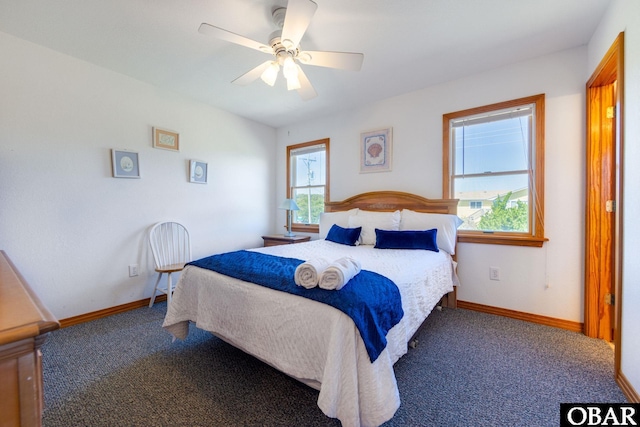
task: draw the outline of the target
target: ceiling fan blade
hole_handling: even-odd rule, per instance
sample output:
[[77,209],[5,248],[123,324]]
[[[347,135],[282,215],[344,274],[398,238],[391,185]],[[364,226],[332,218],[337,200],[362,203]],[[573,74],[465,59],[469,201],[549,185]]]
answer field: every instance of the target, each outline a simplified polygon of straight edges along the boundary
[[296,64],[298,68],[298,79],[300,83],[300,87],[297,91],[301,98],[305,101],[309,100],[317,96],[317,94],[315,90],[308,79],[306,75],[303,71],[300,66]]
[[317,8],[317,4],[310,0],[289,0],[287,7],[286,13],[281,35],[282,44],[288,48],[296,48],[299,44],[301,39],[309,25],[312,18]]
[[301,63],[310,65],[355,71],[360,71],[363,61],[364,55],[360,53],[339,52],[317,51],[303,51],[298,54],[297,58]]
[[272,53],[272,48],[261,43],[237,34],[203,22],[200,26],[198,31],[203,34],[212,36],[217,38],[223,40],[267,53]]
[[266,61],[239,77],[232,81],[232,83],[237,84],[242,86],[247,85],[251,83],[260,77],[264,71],[268,68],[272,61]]

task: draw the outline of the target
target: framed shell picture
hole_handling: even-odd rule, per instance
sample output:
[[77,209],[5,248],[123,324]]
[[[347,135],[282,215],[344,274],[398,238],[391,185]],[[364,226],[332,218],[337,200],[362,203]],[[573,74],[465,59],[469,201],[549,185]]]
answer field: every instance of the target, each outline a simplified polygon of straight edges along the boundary
[[383,129],[361,133],[360,140],[360,151],[361,155],[360,168],[360,173],[379,172],[391,171],[392,151],[392,127]]

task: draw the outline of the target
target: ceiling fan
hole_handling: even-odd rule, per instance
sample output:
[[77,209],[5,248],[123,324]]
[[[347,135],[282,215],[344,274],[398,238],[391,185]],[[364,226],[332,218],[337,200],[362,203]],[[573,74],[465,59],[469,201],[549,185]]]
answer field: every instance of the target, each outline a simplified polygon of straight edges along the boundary
[[303,51],[300,42],[317,8],[317,4],[310,0],[289,0],[286,8],[280,7],[274,9],[272,15],[274,23],[280,28],[270,35],[268,44],[264,44],[207,23],[201,23],[198,32],[272,55],[274,58],[264,62],[231,82],[241,85],[247,85],[260,77],[267,84],[274,86],[281,66],[289,90],[296,90],[303,100],[310,100],[318,95],[300,66],[296,61],[302,64],[356,71],[360,70],[364,57],[362,53],[319,51]]

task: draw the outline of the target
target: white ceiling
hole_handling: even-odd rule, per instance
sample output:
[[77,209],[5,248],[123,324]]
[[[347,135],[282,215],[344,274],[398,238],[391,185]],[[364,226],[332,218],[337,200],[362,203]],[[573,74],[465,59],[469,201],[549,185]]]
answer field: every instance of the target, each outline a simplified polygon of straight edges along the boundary
[[611,0],[315,0],[319,6],[301,43],[302,49],[356,52],[364,53],[363,67],[359,72],[337,70],[307,65],[303,67],[319,96],[303,102],[295,91],[288,92],[281,75],[273,88],[258,80],[245,87],[231,84],[232,80],[269,58],[266,54],[203,35],[196,30],[203,21],[266,44],[275,28],[271,18],[273,6],[286,6],[286,0],[0,0],[0,31],[47,47],[271,126],[277,127],[368,103],[522,60],[586,44]]

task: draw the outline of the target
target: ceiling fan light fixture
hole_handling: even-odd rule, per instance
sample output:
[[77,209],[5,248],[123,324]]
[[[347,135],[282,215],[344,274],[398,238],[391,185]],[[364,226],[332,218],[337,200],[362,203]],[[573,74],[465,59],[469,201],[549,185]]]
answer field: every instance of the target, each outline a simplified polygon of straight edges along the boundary
[[291,56],[287,56],[283,61],[283,74],[287,81],[287,90],[295,90],[300,89],[301,85],[298,76],[299,72],[298,67],[295,62]]
[[263,72],[261,75],[261,79],[270,86],[274,86],[276,80],[278,75],[279,70],[279,66],[277,62],[273,61]]
[[[271,60],[268,59],[231,82],[240,85],[246,85],[260,78],[268,85],[274,86],[281,67],[289,90],[297,90],[300,96],[304,101],[314,98],[317,94],[302,68],[298,64],[348,70],[360,71],[364,55],[359,53],[324,51],[303,51],[300,43],[315,13],[318,6],[314,0],[286,0],[286,7],[278,6],[271,10],[273,21],[277,28],[270,36],[268,45],[207,23],[202,23],[198,29],[200,33],[271,55]],[[277,3],[283,3],[285,0],[278,0]]]
[[297,80],[298,71],[297,67],[292,57],[288,56],[284,59],[283,64],[283,74],[288,81],[291,78],[296,78]]

